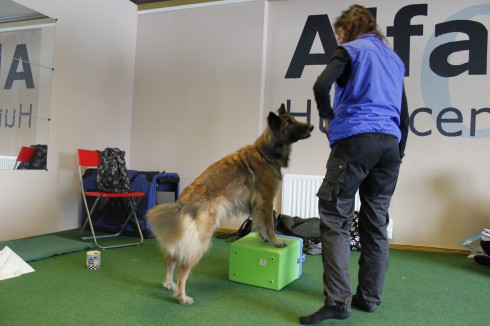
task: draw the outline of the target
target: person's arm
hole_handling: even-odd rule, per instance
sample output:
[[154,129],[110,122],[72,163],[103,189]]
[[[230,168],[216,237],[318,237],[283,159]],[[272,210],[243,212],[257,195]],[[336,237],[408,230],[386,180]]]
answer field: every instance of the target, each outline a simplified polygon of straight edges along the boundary
[[408,106],[405,91],[403,87],[402,98],[401,108],[400,121],[400,126],[399,126],[401,133],[401,139],[399,144],[400,154],[400,158],[403,158],[405,154],[405,150],[408,134],[409,123],[409,119]]
[[315,99],[320,117],[328,120],[332,118],[334,114],[333,110],[331,106],[330,90],[333,84],[340,78],[341,81],[345,79],[344,74],[350,71],[350,58],[345,48],[339,47],[334,53],[323,72],[318,77],[313,87]]

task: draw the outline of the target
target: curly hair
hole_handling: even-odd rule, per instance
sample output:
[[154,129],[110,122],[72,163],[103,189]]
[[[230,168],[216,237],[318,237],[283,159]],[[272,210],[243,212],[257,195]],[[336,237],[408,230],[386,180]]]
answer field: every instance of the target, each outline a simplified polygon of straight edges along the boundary
[[371,13],[371,12],[364,7],[360,5],[353,5],[346,10],[342,12],[341,16],[337,18],[334,24],[335,31],[343,30],[345,34],[345,42],[351,41],[355,39],[364,34],[374,34],[381,39],[385,39],[384,35],[380,32],[377,26],[375,17]]

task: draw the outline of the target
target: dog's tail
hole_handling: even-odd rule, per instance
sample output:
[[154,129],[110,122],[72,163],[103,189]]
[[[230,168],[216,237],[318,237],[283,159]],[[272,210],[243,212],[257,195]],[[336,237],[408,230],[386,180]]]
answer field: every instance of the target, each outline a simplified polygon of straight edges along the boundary
[[156,205],[155,207],[148,211],[147,216],[153,232],[157,238],[162,247],[168,248],[178,243],[182,237],[184,232],[184,228],[182,222],[181,216],[182,205],[175,203]]

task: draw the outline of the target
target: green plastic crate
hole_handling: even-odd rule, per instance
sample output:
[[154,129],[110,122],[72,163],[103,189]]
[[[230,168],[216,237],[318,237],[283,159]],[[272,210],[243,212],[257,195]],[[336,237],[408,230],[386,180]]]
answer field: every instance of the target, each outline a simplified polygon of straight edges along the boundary
[[251,233],[234,242],[230,246],[229,280],[241,283],[275,290],[279,290],[300,277],[302,272],[302,263],[305,258],[303,251],[303,241],[301,238],[278,235],[279,239],[286,242],[288,246],[283,248],[276,248],[264,241],[255,233]]

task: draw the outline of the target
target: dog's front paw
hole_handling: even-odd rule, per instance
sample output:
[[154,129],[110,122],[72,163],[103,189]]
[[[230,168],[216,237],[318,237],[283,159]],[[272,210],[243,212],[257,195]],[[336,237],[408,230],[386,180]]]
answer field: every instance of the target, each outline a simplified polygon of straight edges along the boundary
[[287,243],[283,242],[285,241],[280,241],[278,240],[272,244],[274,245],[272,246],[280,248],[287,247]]
[[185,305],[192,305],[193,303],[193,299],[192,297],[184,296],[179,298],[179,303]]

